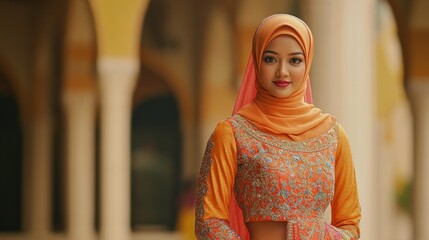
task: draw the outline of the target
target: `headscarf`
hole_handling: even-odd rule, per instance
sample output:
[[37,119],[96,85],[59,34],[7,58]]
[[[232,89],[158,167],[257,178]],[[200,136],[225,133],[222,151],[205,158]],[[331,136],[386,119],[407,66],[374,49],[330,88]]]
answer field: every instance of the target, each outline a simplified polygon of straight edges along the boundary
[[[300,141],[317,136],[329,130],[335,123],[335,118],[328,114],[324,114],[321,110],[312,105],[311,91],[309,74],[313,56],[314,49],[313,36],[308,26],[300,19],[294,16],[286,14],[275,14],[264,19],[257,29],[253,38],[252,51],[240,89],[234,109],[233,114],[237,113],[247,119],[254,125],[263,131],[277,135],[281,135],[288,139],[296,141]],[[273,96],[263,87],[260,74],[260,67],[263,53],[270,41],[281,35],[287,35],[293,37],[299,44],[304,54],[305,60],[305,68],[304,79],[298,89],[289,96],[284,98],[278,98]]]

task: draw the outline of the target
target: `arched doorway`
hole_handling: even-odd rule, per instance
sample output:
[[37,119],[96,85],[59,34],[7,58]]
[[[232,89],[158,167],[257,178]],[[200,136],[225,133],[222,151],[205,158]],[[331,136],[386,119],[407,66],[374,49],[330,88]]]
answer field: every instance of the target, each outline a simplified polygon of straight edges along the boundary
[[1,215],[0,220],[0,231],[20,231],[22,227],[22,189],[23,185],[22,181],[23,147],[22,127],[21,126],[18,102],[9,81],[4,74],[0,72],[0,156],[0,197],[0,211]]
[[163,77],[146,67],[141,68],[141,78],[137,85],[134,97],[134,104],[132,116],[131,151],[131,193],[131,221],[133,229],[174,230],[176,223],[182,161],[182,138],[179,107],[176,99]]

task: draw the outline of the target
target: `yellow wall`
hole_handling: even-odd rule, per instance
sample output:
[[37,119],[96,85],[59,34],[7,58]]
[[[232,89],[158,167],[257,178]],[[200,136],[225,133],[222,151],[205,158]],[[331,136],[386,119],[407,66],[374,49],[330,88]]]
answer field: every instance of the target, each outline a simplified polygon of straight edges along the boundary
[[143,21],[143,15],[146,10],[148,4],[148,0],[90,0],[94,15],[98,44],[99,56],[132,57],[138,58],[140,36],[141,28]]

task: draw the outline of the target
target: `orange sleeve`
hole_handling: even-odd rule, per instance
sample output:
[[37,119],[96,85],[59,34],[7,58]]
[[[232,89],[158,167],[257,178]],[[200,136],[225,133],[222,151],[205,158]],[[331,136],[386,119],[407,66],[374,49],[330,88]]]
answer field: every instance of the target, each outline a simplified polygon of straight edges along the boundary
[[332,220],[332,226],[328,227],[332,230],[338,230],[336,231],[345,237],[340,239],[359,239],[360,233],[359,223],[361,218],[361,210],[358,195],[355,171],[352,159],[352,155],[350,146],[347,135],[342,127],[339,125],[338,134],[338,144],[335,159],[335,188],[333,201],[331,202]]
[[228,123],[224,121],[217,125],[214,131],[208,141],[200,169],[200,173],[198,181],[196,204],[196,225],[195,232],[198,239],[240,239],[239,235],[232,230],[229,226],[229,202],[234,186],[234,181],[237,168],[236,149],[235,138],[232,129]]

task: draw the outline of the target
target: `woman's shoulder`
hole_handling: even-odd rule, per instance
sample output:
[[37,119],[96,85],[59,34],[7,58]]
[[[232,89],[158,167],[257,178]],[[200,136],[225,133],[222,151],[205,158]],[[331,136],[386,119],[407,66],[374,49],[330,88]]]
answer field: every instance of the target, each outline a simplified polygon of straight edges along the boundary
[[218,122],[217,123],[215,128],[213,132],[213,135],[218,136],[231,135],[235,135],[236,129],[242,127],[249,125],[245,117],[244,117],[240,115],[236,114],[222,120]]
[[338,141],[341,146],[343,143],[347,143],[349,142],[347,133],[343,126],[340,123],[336,122],[335,126],[337,134]]
[[233,117],[229,117],[227,118],[222,120],[218,122],[217,123],[214,130],[213,131],[213,135],[216,136],[221,136],[227,134],[233,134],[233,131],[231,125],[231,118]]
[[218,122],[217,123],[209,139],[209,141],[216,145],[219,144],[224,146],[228,145],[232,145],[235,141],[234,132],[229,122],[228,124],[228,119],[225,119]]
[[335,129],[336,127],[339,138],[341,136],[345,136],[347,135],[345,130],[343,126],[342,127],[341,123],[337,122],[335,124]]

